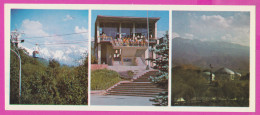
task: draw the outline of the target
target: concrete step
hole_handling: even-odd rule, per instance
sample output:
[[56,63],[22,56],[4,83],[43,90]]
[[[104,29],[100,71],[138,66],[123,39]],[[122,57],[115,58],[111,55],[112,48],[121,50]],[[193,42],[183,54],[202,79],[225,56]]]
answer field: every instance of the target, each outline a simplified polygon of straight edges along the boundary
[[146,93],[132,92],[110,92],[106,94],[113,95],[146,95],[149,96],[147,95],[151,96],[155,96],[160,94],[158,93]]
[[115,92],[122,93],[120,92],[129,93],[158,93],[166,91],[164,90],[155,89],[153,90],[138,90],[134,89],[136,90],[131,89],[133,90],[123,89],[117,90],[119,89],[115,90],[114,90],[107,92],[110,93]]
[[152,81],[147,78],[146,79],[142,78],[141,79],[137,79],[132,82],[150,82]]
[[138,96],[153,97],[158,95],[159,93],[167,91],[167,89],[164,89],[158,88],[156,84],[154,84],[149,80],[150,76],[152,76],[156,75],[157,71],[146,71],[142,73],[144,74],[136,77],[130,82],[121,83],[112,88],[113,89],[108,90],[106,94],[109,95],[113,95],[130,96]]
[[[130,96],[143,97],[155,97],[157,95],[143,95],[137,94],[139,95],[133,94],[117,94],[115,95],[117,96]],[[114,95],[116,94],[108,94],[106,95]]]
[[157,86],[153,85],[135,85],[130,84],[126,85],[120,85],[116,87],[113,87],[116,88],[118,87],[119,88],[159,88]]
[[115,87],[112,89],[143,89],[143,90],[147,89],[147,90],[151,89],[155,89],[158,87],[154,86],[150,87],[152,86],[124,86],[122,87]]
[[132,86],[125,86],[123,87],[115,87],[112,89],[137,89],[144,90],[157,89],[161,89],[163,88],[159,88],[156,86],[151,87],[145,86],[136,86],[138,87]]
[[136,82],[132,84],[130,83],[124,84],[120,84],[116,86],[157,86],[153,84],[152,83],[150,84],[140,83],[140,84],[137,82]]
[[115,94],[158,94],[164,91],[156,91],[152,92],[151,90],[151,92],[147,92],[135,91],[109,91],[111,92],[106,92],[112,94],[112,93]]

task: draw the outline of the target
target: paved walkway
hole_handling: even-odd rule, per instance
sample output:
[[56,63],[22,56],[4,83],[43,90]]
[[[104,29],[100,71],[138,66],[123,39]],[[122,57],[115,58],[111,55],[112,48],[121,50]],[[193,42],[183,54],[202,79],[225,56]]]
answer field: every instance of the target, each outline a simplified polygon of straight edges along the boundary
[[104,95],[100,95],[92,94],[90,98],[91,100],[90,104],[93,105],[108,105],[129,106],[152,106],[153,102],[152,102],[148,100],[152,97],[143,97],[127,96],[120,96]]

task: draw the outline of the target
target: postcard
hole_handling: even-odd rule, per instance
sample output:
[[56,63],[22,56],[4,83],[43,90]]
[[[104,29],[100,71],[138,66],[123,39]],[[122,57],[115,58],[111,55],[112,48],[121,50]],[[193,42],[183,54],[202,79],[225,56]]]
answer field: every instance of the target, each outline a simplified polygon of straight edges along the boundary
[[118,5],[84,4],[5,4],[4,10],[5,14],[5,23],[4,28],[5,36],[4,40],[5,54],[5,110],[53,110],[76,111],[150,111],[185,112],[189,111],[206,112],[255,112],[256,90],[256,23],[255,6],[204,6],[170,5]]

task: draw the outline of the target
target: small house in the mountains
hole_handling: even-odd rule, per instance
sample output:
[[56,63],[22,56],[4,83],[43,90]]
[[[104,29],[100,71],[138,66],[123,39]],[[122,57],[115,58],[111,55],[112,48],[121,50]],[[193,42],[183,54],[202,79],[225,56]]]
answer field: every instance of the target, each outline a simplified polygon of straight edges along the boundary
[[218,69],[215,73],[217,80],[235,80],[235,72],[225,67]]
[[[203,72],[202,76],[210,82],[210,72],[206,71],[204,72]],[[216,74],[212,73],[212,77],[211,80],[214,81],[215,81],[215,75]]]

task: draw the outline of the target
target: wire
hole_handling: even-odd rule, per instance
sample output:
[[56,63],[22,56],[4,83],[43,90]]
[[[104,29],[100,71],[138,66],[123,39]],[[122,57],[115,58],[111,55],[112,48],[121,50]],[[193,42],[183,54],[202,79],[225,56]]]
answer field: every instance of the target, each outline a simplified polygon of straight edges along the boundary
[[65,43],[67,42],[59,43],[44,43],[40,44],[40,43],[37,45],[58,45],[69,44],[82,43],[89,42],[87,41],[80,41],[76,42],[69,42]]
[[64,36],[77,34],[88,33],[86,32],[77,32],[79,33],[75,33],[63,34],[55,35],[47,36],[33,37],[26,37],[22,39],[27,39],[40,38],[53,37],[60,36]]
[[26,44],[27,43],[34,45],[38,44],[39,45],[55,45],[68,44],[82,43],[88,42],[88,40],[84,41],[80,41],[68,42],[60,42],[46,43],[41,43],[33,42],[26,40]]
[[79,43],[77,44],[81,43],[85,43],[89,41],[88,40],[86,41],[82,41],[68,42],[64,42],[56,43],[58,42],[50,43],[34,43],[27,40],[26,42],[33,45],[37,44],[40,45],[59,45],[68,44],[72,44]]

